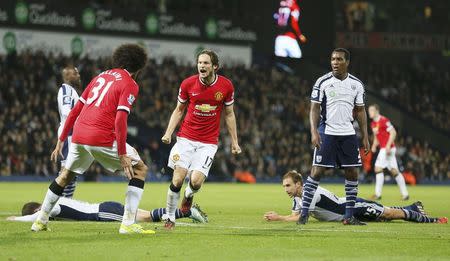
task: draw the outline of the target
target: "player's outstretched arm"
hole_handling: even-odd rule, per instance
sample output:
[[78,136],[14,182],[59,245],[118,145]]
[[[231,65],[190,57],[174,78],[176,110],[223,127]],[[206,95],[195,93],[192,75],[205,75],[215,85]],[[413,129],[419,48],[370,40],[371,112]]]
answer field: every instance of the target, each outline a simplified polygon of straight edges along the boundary
[[363,106],[355,106],[356,113],[356,117],[360,128],[362,141],[366,156],[368,154],[370,147],[368,139],[367,123],[367,119],[366,112],[364,104]]
[[299,213],[297,212],[293,212],[289,215],[285,216],[280,215],[273,211],[269,211],[264,214],[264,219],[267,221],[279,221],[294,222],[298,221],[299,215]]
[[31,215],[19,216],[11,216],[6,218],[6,220],[11,221],[29,222],[33,222],[37,219],[39,212],[39,211]]
[[166,144],[170,144],[171,142],[171,137],[175,129],[181,120],[182,117],[186,108],[186,103],[182,103],[178,101],[176,107],[172,113],[165,133],[161,140],[162,140],[162,142]]
[[241,149],[238,143],[237,133],[236,120],[234,111],[234,107],[233,105],[229,105],[225,107],[225,122],[227,126],[228,131],[231,137],[232,142],[231,146],[233,147],[231,149],[233,154],[237,154],[241,153]]

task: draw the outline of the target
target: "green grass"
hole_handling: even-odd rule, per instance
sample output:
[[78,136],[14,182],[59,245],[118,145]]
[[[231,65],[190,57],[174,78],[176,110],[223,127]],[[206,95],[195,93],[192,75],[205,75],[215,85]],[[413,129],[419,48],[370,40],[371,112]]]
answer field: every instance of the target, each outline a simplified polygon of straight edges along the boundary
[[[48,183],[0,183],[0,260],[167,260],[322,260],[450,260],[450,225],[430,224],[420,224],[398,221],[387,223],[372,223],[363,227],[354,227],[344,226],[339,223],[320,223],[312,220],[305,226],[301,228],[294,223],[268,223],[263,220],[262,216],[265,211],[273,210],[285,214],[290,213],[291,201],[284,193],[280,185],[206,184],[200,193],[196,195],[196,200],[208,214],[210,221],[207,225],[190,226],[190,219],[178,220],[186,224],[178,224],[174,231],[165,231],[160,223],[143,224],[148,228],[157,228],[156,235],[118,235],[118,223],[72,222],[50,222],[51,232],[30,233],[30,223],[12,222],[5,221],[5,217],[10,213],[18,213],[23,203],[31,200],[39,202],[43,199]],[[450,188],[442,186],[426,186],[410,187],[411,200],[405,203],[400,201],[400,195],[396,186],[385,186],[382,204],[388,205],[400,205],[419,200],[423,201],[426,210],[434,216],[450,216]],[[123,202],[126,183],[79,183],[75,198],[91,202],[112,200]],[[140,207],[144,209],[150,209],[165,206],[167,184],[158,184],[148,183]],[[360,197],[369,197],[373,190],[373,186],[360,186]],[[343,184],[323,186],[341,195],[344,189]]]

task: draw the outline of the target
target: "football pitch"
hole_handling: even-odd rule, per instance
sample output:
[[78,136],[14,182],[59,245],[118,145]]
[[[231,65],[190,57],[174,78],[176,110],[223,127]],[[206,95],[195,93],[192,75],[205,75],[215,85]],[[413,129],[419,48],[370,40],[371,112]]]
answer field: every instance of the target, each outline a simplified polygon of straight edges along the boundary
[[[118,235],[119,223],[51,221],[49,226],[52,231],[36,233],[30,231],[31,223],[4,221],[8,215],[18,215],[23,204],[28,201],[42,201],[49,183],[0,183],[0,260],[217,260],[450,260],[450,224],[421,224],[398,221],[382,223],[370,223],[366,226],[344,226],[339,223],[320,223],[311,218],[307,225],[300,227],[294,223],[266,222],[262,217],[266,211],[273,210],[281,214],[289,214],[292,202],[285,194],[281,185],[275,184],[248,185],[244,184],[222,184],[206,183],[201,192],[196,195],[195,200],[208,215],[209,224],[193,224],[190,219],[179,219],[174,231],[165,231],[162,223],[145,223],[143,227],[156,229],[156,235]],[[408,202],[401,202],[397,186],[384,186],[382,205],[406,205],[418,200],[422,201],[427,212],[434,216],[450,216],[450,187],[440,186],[425,186],[409,187],[411,198]],[[123,203],[126,186],[126,182],[121,183],[79,183],[74,198],[88,202],[117,201]],[[154,183],[147,183],[140,208],[149,210],[165,206],[168,184]],[[374,192],[372,185],[361,185],[359,196],[367,198]],[[344,185],[323,185],[341,197],[344,193]]]

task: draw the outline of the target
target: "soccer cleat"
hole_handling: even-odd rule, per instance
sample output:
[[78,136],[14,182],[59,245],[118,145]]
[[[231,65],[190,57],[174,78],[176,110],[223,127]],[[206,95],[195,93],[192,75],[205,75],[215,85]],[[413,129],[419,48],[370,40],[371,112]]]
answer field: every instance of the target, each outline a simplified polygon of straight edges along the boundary
[[402,199],[404,201],[410,200],[408,199],[410,198],[409,195],[405,195],[407,196],[403,196]]
[[418,202],[415,202],[411,205],[413,205],[417,208],[418,212],[424,215],[427,215],[426,211],[424,209],[423,203],[420,201],[416,201]]
[[447,224],[448,222],[448,218],[446,217],[442,217],[438,218],[438,219],[436,223],[443,224]]
[[44,231],[50,231],[50,230],[47,225],[47,223],[42,221],[38,219],[32,224],[31,231],[35,232]]
[[343,223],[343,225],[365,225],[367,224],[359,220],[353,216],[349,218],[344,218]]
[[190,212],[191,210],[191,215],[189,216],[193,221],[195,223],[208,223],[208,218],[206,213],[202,211],[198,205],[196,204],[195,204],[191,207]]
[[165,229],[170,230],[174,229],[175,225],[175,222],[171,221],[172,220],[168,219],[166,220],[164,225]]
[[373,195],[369,198],[372,200],[376,201],[381,200],[382,197],[381,196]]
[[181,205],[181,212],[186,213],[190,210],[193,202],[193,197],[188,198],[184,197],[183,198]]
[[135,223],[134,224],[128,225],[121,224],[119,231],[120,234],[155,234],[155,231],[153,230],[144,230],[143,227]]
[[305,225],[308,221],[309,216],[307,215],[300,215],[298,220],[297,223],[299,225]]

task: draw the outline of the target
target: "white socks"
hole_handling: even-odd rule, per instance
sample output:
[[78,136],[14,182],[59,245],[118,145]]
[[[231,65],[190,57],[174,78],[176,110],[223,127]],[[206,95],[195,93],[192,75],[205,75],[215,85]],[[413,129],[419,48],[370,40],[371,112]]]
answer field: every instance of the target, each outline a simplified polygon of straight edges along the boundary
[[395,178],[396,181],[399,187],[401,193],[403,197],[409,196],[408,195],[408,193],[405,182],[403,175],[400,172]]
[[381,173],[377,173],[376,176],[375,194],[375,196],[380,197],[381,197],[383,185],[384,183],[384,175],[382,171]]
[[49,219],[49,215],[51,211],[60,197],[60,196],[57,195],[49,189],[48,189],[44,200],[41,207],[41,211],[39,211],[39,216],[38,214],[37,220],[39,220],[45,223],[47,223]]
[[144,190],[135,186],[128,186],[128,188],[126,194],[125,204],[124,209],[124,213],[123,217],[122,224],[127,225],[127,226],[132,224],[135,223],[136,213],[137,215],[138,206],[142,196]]
[[[382,190],[384,182],[384,176],[383,172],[376,174],[375,196],[380,197],[382,193]],[[395,178],[396,181],[399,187],[401,193],[403,197],[409,196],[408,195],[408,193],[403,175],[400,172]]]
[[178,206],[178,202],[180,197],[180,192],[174,192],[169,188],[167,193],[167,197],[166,214],[170,220],[174,222],[175,220],[175,212]]

